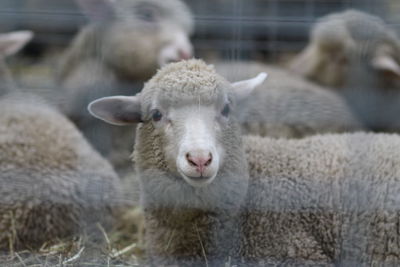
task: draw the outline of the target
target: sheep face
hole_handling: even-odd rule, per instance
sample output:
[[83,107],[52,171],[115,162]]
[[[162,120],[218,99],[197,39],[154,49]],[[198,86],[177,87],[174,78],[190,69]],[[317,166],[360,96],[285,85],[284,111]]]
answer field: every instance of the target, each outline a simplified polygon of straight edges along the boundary
[[124,0],[115,6],[118,18],[121,22],[133,25],[144,32],[158,37],[158,42],[160,45],[157,55],[157,62],[158,66],[163,66],[168,63],[190,58],[192,55],[193,49],[188,37],[193,32],[193,24],[190,12],[186,6],[182,2],[175,0],[162,1],[156,0],[138,0],[134,1],[130,0]]
[[[148,82],[140,94],[132,97],[107,97],[92,102],[89,106],[89,110],[93,115],[110,123],[120,125],[143,122],[138,131],[146,132],[146,137],[160,148],[162,156],[158,162],[162,162],[160,166],[150,166],[154,168],[165,168],[175,177],[179,177],[193,187],[203,187],[212,183],[216,178],[220,170],[232,155],[227,155],[226,148],[233,145],[233,141],[240,142],[240,132],[238,123],[234,115],[235,103],[250,94],[255,87],[264,81],[266,74],[261,74],[253,79],[230,84],[226,80],[214,73],[214,69],[196,60],[191,60],[177,64],[172,64],[159,72],[155,77]],[[199,63],[204,69],[195,69]],[[141,141],[137,142],[137,146],[141,145]],[[186,69],[182,67],[187,65]]]
[[229,123],[229,116],[228,112],[221,112],[225,109],[229,109],[230,102],[220,101],[216,101],[216,105],[196,105],[196,103],[189,103],[181,107],[177,108],[171,106],[163,107],[159,104],[153,109],[152,120],[155,129],[165,141],[164,151],[169,169],[174,170],[175,174],[180,174],[182,178],[192,186],[204,186],[210,184],[215,178],[224,158],[224,149],[217,140],[225,138],[224,133]]
[[[107,64],[116,69],[121,76],[136,78],[145,76],[150,77],[156,69],[170,62],[173,62],[192,57],[193,49],[189,37],[193,30],[193,23],[190,11],[184,4],[178,0],[120,0],[116,1],[108,0],[102,0],[103,4],[103,8],[99,8],[97,17],[105,18],[112,22],[105,27],[101,26],[105,33],[102,41],[103,45],[102,56]],[[87,9],[93,13],[92,9],[99,5],[99,3],[93,3],[89,6],[88,0],[79,0],[86,3]],[[108,13],[104,11],[108,9]]]
[[337,88],[356,85],[364,81],[370,84],[374,82],[374,86],[387,86],[397,82],[400,75],[400,43],[393,31],[378,18],[358,11],[347,11],[342,13],[334,14],[323,17],[315,26],[312,31],[310,44],[299,55],[291,64],[291,69],[296,72],[321,84],[335,87]]

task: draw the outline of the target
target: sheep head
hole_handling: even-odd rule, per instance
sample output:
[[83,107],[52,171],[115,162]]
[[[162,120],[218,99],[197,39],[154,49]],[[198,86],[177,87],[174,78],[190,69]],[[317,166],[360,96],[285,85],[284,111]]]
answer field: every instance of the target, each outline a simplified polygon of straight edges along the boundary
[[[263,73],[252,79],[231,84],[217,74],[212,66],[208,66],[200,60],[191,60],[170,64],[160,70],[145,86],[141,93],[135,96],[118,96],[101,98],[89,104],[89,110],[94,116],[112,124],[121,125],[140,123],[135,150],[136,154],[146,154],[137,156],[138,168],[155,168],[166,169],[175,176],[181,178],[193,187],[204,187],[213,182],[222,166],[231,164],[239,161],[241,145],[240,127],[232,111],[236,108],[236,102],[249,96],[253,90],[265,80],[267,74]],[[146,158],[154,156],[154,160],[145,160],[141,163],[142,158]],[[142,145],[146,149],[141,151]]]
[[110,0],[77,0],[84,12],[95,22],[100,26],[99,30],[104,32],[102,39],[102,56],[107,64],[115,69],[123,76],[127,78],[150,77],[154,74],[155,70],[168,63],[190,58],[192,57],[193,49],[189,37],[193,30],[193,20],[190,11],[184,3],[178,0],[120,0],[116,1]]
[[392,30],[380,19],[374,16],[353,10],[349,10],[341,13],[333,14],[324,17],[319,20],[313,28],[309,45],[293,60],[290,67],[293,71],[302,75],[323,85],[338,87],[353,86],[363,80],[362,76],[373,76],[376,82],[387,84],[391,82],[387,80],[400,79],[400,41]]

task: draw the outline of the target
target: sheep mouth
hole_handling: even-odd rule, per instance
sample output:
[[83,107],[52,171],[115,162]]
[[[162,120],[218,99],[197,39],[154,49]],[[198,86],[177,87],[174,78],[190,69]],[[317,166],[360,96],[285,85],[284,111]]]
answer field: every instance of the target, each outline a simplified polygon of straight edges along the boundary
[[184,172],[178,169],[179,173],[186,182],[190,185],[196,187],[203,187],[208,185],[212,183],[212,182],[215,178],[217,173],[211,176],[201,176],[195,177],[186,175]]
[[181,61],[181,59],[175,58],[168,58],[170,59],[166,59],[164,65],[170,64],[171,63],[175,63]]

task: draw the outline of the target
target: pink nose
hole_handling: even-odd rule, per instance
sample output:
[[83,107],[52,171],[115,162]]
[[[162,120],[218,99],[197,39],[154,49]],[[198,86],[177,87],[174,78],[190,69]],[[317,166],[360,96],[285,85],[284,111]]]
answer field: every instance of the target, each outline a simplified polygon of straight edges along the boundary
[[191,166],[195,167],[197,172],[201,174],[203,174],[206,168],[211,164],[212,160],[212,155],[210,152],[207,157],[192,157],[189,152],[186,155],[186,158],[188,162]]
[[179,56],[180,60],[186,60],[191,58],[192,56],[193,55],[189,52],[183,51],[184,50],[179,50]]

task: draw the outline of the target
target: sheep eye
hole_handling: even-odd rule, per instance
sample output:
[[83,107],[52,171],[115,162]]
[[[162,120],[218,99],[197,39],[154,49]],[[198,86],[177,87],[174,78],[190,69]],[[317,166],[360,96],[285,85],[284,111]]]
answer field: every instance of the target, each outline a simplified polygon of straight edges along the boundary
[[156,20],[156,16],[154,10],[152,8],[146,7],[141,7],[143,8],[138,8],[138,14],[137,14],[139,18],[140,19],[147,22],[154,22]]
[[152,117],[153,121],[157,122],[161,120],[162,118],[162,113],[158,110],[157,109],[153,111]]
[[228,104],[226,104],[222,110],[221,113],[224,117],[227,117],[228,116],[230,112],[230,108]]

